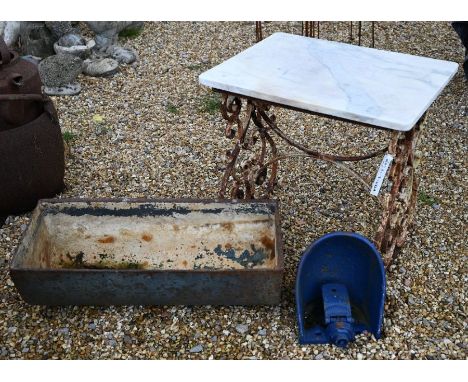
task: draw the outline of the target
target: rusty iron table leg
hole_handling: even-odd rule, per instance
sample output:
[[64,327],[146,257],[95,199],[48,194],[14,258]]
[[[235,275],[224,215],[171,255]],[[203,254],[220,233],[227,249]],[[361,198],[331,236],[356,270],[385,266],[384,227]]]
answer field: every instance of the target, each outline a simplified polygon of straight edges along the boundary
[[226,151],[227,165],[221,183],[219,197],[224,199],[229,182],[232,183],[230,197],[236,199],[254,199],[256,195],[256,189],[268,196],[272,191],[275,183],[278,164],[276,160],[271,163],[269,171],[265,165],[268,153],[273,159],[278,156],[277,148],[266,126],[262,121],[261,110],[268,110],[269,106],[258,101],[250,100],[244,101],[246,107],[242,112],[242,100],[238,97],[224,93],[221,108],[222,114],[227,123],[225,133],[226,137],[235,140],[234,149]]
[[263,34],[262,21],[257,21],[255,22],[256,36],[256,42],[261,42],[259,41],[263,40]]
[[405,132],[394,132],[392,139],[389,145],[389,152],[394,158],[389,174],[390,191],[382,196],[382,200],[383,210],[381,222],[378,228],[375,240],[378,248],[383,255],[385,264],[389,265],[392,260],[397,249],[401,247],[405,241],[410,226],[413,220],[417,199],[419,181],[416,174],[416,169],[420,160],[420,153],[415,149],[422,130],[425,116],[423,116],[412,130]]
[[[229,183],[233,183],[229,197],[239,199],[256,199],[257,190],[265,198],[269,197],[275,187],[279,161],[292,157],[299,157],[310,158],[325,161],[333,164],[348,172],[348,174],[356,178],[368,189],[370,188],[370,181],[362,177],[343,163],[365,160],[382,155],[388,151],[387,147],[368,154],[356,156],[325,154],[309,148],[291,139],[278,127],[275,116],[270,110],[272,105],[262,100],[241,97],[236,95],[222,92],[223,100],[221,107],[223,118],[228,122],[225,132],[226,138],[235,139],[234,149],[226,151],[227,159],[227,165],[221,183],[219,197],[224,199]],[[279,154],[273,136],[279,138],[288,145],[296,149],[296,153]]]
[[[332,155],[318,152],[292,140],[278,127],[275,116],[270,110],[272,105],[262,100],[247,98],[223,92],[221,110],[223,117],[227,122],[225,136],[234,140],[234,147],[226,152],[227,164],[221,182],[218,198],[246,199],[269,198],[275,188],[279,161],[291,157],[301,157],[322,160],[336,165],[361,182],[368,191],[370,187],[370,179],[365,179],[343,163],[364,160],[380,156],[387,152],[394,157],[388,176],[390,190],[381,196],[383,211],[381,221],[374,241],[384,257],[386,265],[390,263],[396,250],[403,245],[413,218],[417,199],[418,181],[415,171],[421,155],[415,149],[421,133],[425,116],[421,118],[413,129],[407,132],[393,132],[389,146],[368,154],[356,156]],[[279,138],[288,145],[298,150],[299,154],[280,154],[273,137]]]

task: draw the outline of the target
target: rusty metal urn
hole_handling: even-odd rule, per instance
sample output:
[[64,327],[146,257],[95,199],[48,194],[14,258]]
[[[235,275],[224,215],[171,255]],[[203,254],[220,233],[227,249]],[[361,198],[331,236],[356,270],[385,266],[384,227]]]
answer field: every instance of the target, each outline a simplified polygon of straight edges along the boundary
[[0,37],[0,131],[20,126],[37,118],[43,112],[43,99],[41,89],[42,84],[36,66],[32,63],[20,58],[17,53],[9,50],[4,41]]
[[42,85],[37,68],[34,64],[20,58],[17,53],[9,50],[1,37],[0,40],[0,216],[20,213],[33,209],[39,199],[53,196],[64,188],[64,152],[63,141],[56,111],[50,98],[42,94]]

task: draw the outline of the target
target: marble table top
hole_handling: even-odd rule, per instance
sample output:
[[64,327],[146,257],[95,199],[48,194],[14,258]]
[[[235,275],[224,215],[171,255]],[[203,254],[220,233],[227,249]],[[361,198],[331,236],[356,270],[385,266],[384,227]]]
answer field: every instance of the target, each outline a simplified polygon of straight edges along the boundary
[[217,89],[296,108],[365,123],[394,130],[405,131],[410,130],[440,93],[457,71],[458,63],[381,50],[284,33],[276,33],[213,68],[201,74],[199,80],[201,84]]

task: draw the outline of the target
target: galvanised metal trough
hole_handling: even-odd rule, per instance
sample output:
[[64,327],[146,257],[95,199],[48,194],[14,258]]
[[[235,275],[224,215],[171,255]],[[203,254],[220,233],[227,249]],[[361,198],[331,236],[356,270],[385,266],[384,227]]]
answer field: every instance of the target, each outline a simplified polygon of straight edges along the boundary
[[112,199],[54,199],[40,201],[10,264],[10,275],[23,299],[30,304],[51,305],[250,305],[279,303],[283,270],[283,256],[278,207],[275,201],[247,201]]

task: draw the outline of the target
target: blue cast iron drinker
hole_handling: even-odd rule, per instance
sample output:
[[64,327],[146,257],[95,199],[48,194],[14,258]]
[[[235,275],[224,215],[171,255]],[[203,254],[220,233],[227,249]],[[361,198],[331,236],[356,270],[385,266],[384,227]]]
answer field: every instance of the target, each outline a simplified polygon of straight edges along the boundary
[[380,339],[383,316],[386,283],[384,266],[380,254],[371,242],[367,238],[355,233],[335,232],[326,235],[314,242],[305,252],[300,262],[296,282],[296,299],[297,317],[299,332],[299,344],[318,344],[331,343],[341,347],[346,347],[349,342],[353,341],[356,335],[365,331],[372,333],[376,339]]

